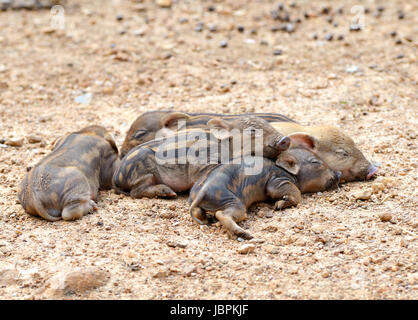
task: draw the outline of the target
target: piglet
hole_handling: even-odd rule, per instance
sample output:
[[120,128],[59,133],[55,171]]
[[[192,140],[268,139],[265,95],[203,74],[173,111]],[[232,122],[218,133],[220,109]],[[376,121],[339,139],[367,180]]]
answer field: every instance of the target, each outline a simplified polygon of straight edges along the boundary
[[301,193],[317,192],[326,190],[334,186],[338,183],[341,173],[332,170],[319,158],[309,150],[302,147],[295,147],[280,154],[275,162],[262,157],[263,165],[262,170],[255,174],[246,174],[249,165],[257,161],[256,157],[246,158],[239,164],[229,164],[219,165],[208,174],[200,178],[191,189],[189,200],[191,204],[190,213],[193,219],[201,224],[207,224],[206,210],[214,212],[216,219],[232,234],[245,239],[251,239],[253,235],[236,224],[246,219],[247,209],[254,203],[264,201],[270,198],[276,201],[274,208],[278,210],[297,205],[301,200]]
[[63,137],[57,141],[52,152],[31,169],[24,178],[19,188],[18,195],[21,204],[27,213],[40,216],[49,221],[56,221],[60,219],[69,220],[78,219],[92,210],[97,210],[96,201],[99,189],[110,189],[112,185],[112,176],[119,162],[118,157],[118,149],[112,136],[101,126],[92,125]]

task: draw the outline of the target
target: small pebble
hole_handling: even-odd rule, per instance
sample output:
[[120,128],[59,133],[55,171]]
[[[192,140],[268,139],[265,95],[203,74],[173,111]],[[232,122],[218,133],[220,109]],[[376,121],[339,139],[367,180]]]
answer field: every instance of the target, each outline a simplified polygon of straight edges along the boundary
[[124,18],[122,14],[118,14],[116,17],[117,22],[118,21],[122,21]]
[[26,137],[28,142],[31,144],[38,143],[42,141],[42,138],[38,136],[34,135],[30,135]]
[[244,39],[243,42],[247,44],[255,44],[256,42],[256,40],[255,39],[247,38],[249,39]]
[[156,4],[161,7],[163,8],[167,8],[171,7],[172,3],[172,0],[156,0]]
[[229,45],[228,44],[226,40],[222,40],[224,41],[221,41],[220,46],[221,48],[225,48]]
[[91,94],[93,93],[86,93],[86,94],[78,96],[73,100],[78,103],[87,105],[91,103],[93,95]]
[[267,212],[265,216],[267,218],[272,218],[273,216],[273,211],[271,210]]
[[347,66],[346,71],[348,73],[356,73],[359,69],[357,66],[353,65],[352,65],[348,67]]
[[356,200],[369,200],[371,198],[372,192],[369,190],[362,190],[360,191],[353,194],[353,195]]
[[349,30],[351,32],[356,32],[361,31],[361,26],[358,24],[351,24]]
[[279,49],[277,49],[273,51],[273,55],[277,56],[282,54],[282,51]]
[[215,25],[211,25],[210,27],[209,25],[209,31],[212,32],[216,32],[217,31],[217,27]]
[[401,11],[399,11],[398,14],[398,19],[401,20],[405,18],[405,14]]
[[199,22],[196,26],[194,30],[197,32],[201,32],[203,29],[203,23]]
[[390,34],[391,37],[396,37],[397,33],[396,31],[392,31]]
[[195,273],[197,269],[196,270],[196,266],[192,265],[188,266],[186,266],[182,271],[185,276],[189,277],[194,273]]
[[277,10],[272,10],[270,13],[271,18],[274,20],[280,20],[281,18]]
[[245,30],[244,26],[241,26],[241,25],[237,27],[237,30],[241,33],[243,33]]
[[267,245],[265,248],[266,251],[271,254],[276,254],[280,253],[280,248],[276,246],[272,245]]
[[332,41],[333,39],[333,34],[326,34],[324,38],[326,41]]
[[291,33],[293,33],[295,30],[294,25],[292,23],[288,23],[286,26],[286,32]]
[[284,22],[290,22],[290,16],[287,14],[286,14],[282,17],[280,17],[280,20]]
[[320,234],[327,230],[326,229],[324,225],[320,224],[313,224],[310,229],[315,233],[318,234]]
[[230,86],[228,84],[224,84],[220,86],[220,90],[222,93],[226,93],[230,91]]
[[247,254],[253,252],[254,252],[255,248],[255,245],[250,243],[249,244],[245,244],[238,249],[238,253],[243,254]]
[[144,27],[145,28],[141,28],[134,31],[134,35],[137,36],[144,36],[146,33],[147,29]]
[[177,247],[178,248],[186,248],[188,244],[179,242],[176,241],[170,240],[166,242],[167,246],[175,248]]
[[86,267],[88,268],[74,270],[62,271],[56,274],[47,281],[46,285],[46,289],[44,292],[49,298],[56,298],[73,294],[80,294],[98,287],[105,285],[109,280],[111,276],[110,272],[94,267]]
[[275,25],[277,26],[272,26],[270,29],[271,32],[276,32],[282,29],[280,28],[282,27]]
[[377,11],[379,12],[383,12],[385,9],[386,8],[380,5],[377,7]]
[[391,214],[386,212],[387,213],[383,213],[379,214],[379,217],[382,222],[387,222],[391,221],[392,217],[392,215]]
[[9,146],[18,147],[19,147],[23,146],[24,140],[23,138],[11,138],[13,139],[9,139],[5,141],[5,144]]

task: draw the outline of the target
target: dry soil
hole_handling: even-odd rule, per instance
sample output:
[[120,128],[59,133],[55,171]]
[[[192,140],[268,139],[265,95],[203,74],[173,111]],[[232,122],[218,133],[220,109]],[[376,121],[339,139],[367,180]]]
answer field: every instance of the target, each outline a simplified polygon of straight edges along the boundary
[[[69,1],[64,4],[65,29],[53,29],[50,10],[0,12],[0,284],[0,299],[34,299],[55,298],[43,290],[58,271],[96,266],[109,272],[110,280],[99,288],[63,296],[71,299],[417,299],[418,278],[417,253],[417,74],[417,37],[418,7],[416,1],[297,1],[294,9],[289,1],[283,2],[292,24],[274,19],[278,1],[173,1],[171,8],[161,8],[152,1]],[[119,145],[133,120],[144,111],[170,108],[187,111],[222,112],[272,112],[283,113],[304,124],[333,124],[350,134],[368,159],[381,165],[377,180],[344,184],[339,190],[304,196],[299,207],[273,213],[269,204],[254,207],[241,225],[255,236],[255,251],[244,255],[237,252],[243,243],[231,238],[220,226],[200,227],[188,215],[187,194],[175,200],[151,199],[134,200],[111,191],[101,192],[98,211],[73,222],[48,222],[25,213],[17,200],[17,187],[28,169],[49,153],[56,138],[90,124],[102,124],[112,131]],[[350,24],[358,12],[358,4],[366,9],[362,31],[349,31]],[[366,200],[356,199],[358,193],[366,193]]]

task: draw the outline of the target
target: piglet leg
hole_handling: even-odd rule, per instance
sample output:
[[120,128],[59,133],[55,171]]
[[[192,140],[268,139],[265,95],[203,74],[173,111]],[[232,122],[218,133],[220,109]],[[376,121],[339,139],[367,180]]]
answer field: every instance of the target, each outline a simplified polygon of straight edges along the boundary
[[284,209],[288,207],[296,206],[300,203],[301,199],[301,193],[297,186],[290,182],[286,183],[282,183],[276,188],[269,186],[268,189],[269,196],[273,199],[282,199],[275,203],[274,210],[280,210]]
[[254,238],[249,232],[238,226],[236,222],[239,222],[245,220],[247,216],[245,207],[230,207],[222,211],[216,211],[215,216],[219,221],[228,231],[237,236],[248,240]]
[[146,197],[150,198],[161,197],[165,197],[172,198],[178,196],[171,188],[166,185],[162,184],[155,184],[155,179],[153,174],[148,174],[143,176],[136,181],[135,182],[133,187],[130,192],[130,196],[134,198],[139,198]]
[[192,209],[190,213],[193,220],[200,224],[201,225],[207,225],[209,224],[209,220],[207,218],[206,212],[202,209],[198,207],[196,207]]
[[62,211],[62,218],[66,221],[79,219],[88,213],[93,211],[97,211],[97,206],[94,201],[90,200],[88,201],[83,201],[72,203],[64,207]]

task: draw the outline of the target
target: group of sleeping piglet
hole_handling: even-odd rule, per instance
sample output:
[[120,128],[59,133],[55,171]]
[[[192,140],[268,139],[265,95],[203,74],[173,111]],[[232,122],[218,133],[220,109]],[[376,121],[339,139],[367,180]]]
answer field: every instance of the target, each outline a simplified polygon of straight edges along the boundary
[[[217,221],[233,235],[243,239],[251,239],[252,235],[236,223],[246,219],[248,208],[255,203],[269,200],[274,202],[275,211],[298,205],[302,193],[322,192],[344,182],[371,179],[378,169],[366,159],[351,138],[334,126],[303,126],[283,115],[271,113],[257,113],[234,115],[203,113],[189,113],[170,111],[150,111],[139,116],[133,123],[128,131],[120,153],[112,136],[104,127],[94,125],[66,135],[56,141],[52,151],[28,172],[21,183],[18,193],[19,201],[27,213],[40,216],[49,221],[78,219],[97,208],[96,203],[99,191],[113,188],[118,193],[128,195],[134,198],[153,197],[174,198],[180,193],[189,191],[190,215],[198,224],[208,224]],[[258,170],[251,170],[258,164]]]

